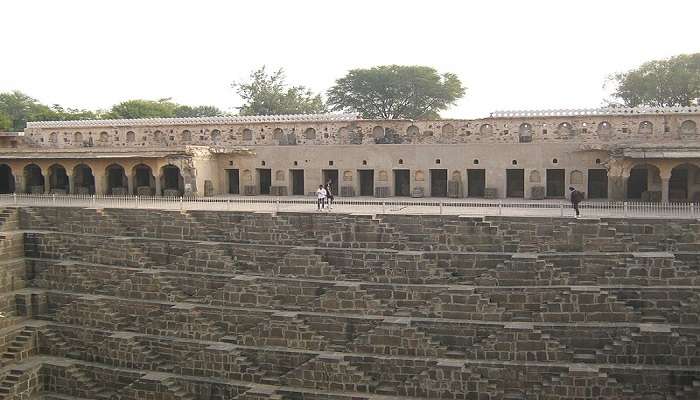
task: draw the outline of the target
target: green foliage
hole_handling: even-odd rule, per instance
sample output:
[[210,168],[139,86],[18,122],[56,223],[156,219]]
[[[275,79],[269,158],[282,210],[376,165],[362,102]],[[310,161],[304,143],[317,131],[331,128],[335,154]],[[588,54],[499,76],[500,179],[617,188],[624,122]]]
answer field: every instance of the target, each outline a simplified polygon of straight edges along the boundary
[[9,130],[20,131],[24,129],[28,121],[65,120],[95,119],[99,117],[99,114],[91,111],[79,109],[65,109],[58,105],[48,106],[40,103],[35,99],[19,91],[12,91],[14,92],[0,93],[0,115],[3,115],[10,120]]
[[700,53],[688,55],[685,54],[662,60],[655,60],[644,63],[639,68],[613,75],[609,80],[617,85],[616,90],[613,96],[621,101],[623,105],[630,107],[643,106],[688,106],[700,104]]
[[268,74],[264,66],[251,73],[249,82],[233,83],[232,86],[245,103],[238,108],[240,115],[268,115],[325,113],[327,109],[320,95],[314,94],[304,86],[294,86],[288,87],[285,81],[284,69],[280,69],[272,73]]
[[419,119],[439,118],[439,112],[448,108],[465,94],[465,89],[456,75],[451,73],[440,74],[433,68],[422,66],[385,65],[367,69],[353,69],[344,77],[337,80],[335,85],[328,91],[328,103],[334,111],[358,112],[365,118],[400,119],[398,118]]
[[11,131],[13,127],[13,122],[9,115],[3,112],[0,112],[0,132],[5,131]]
[[213,106],[197,106],[195,107],[177,104],[167,99],[161,99],[156,101],[148,100],[135,99],[122,102],[113,106],[109,112],[105,115],[105,118],[116,119],[156,118],[189,117],[221,116],[225,113]]

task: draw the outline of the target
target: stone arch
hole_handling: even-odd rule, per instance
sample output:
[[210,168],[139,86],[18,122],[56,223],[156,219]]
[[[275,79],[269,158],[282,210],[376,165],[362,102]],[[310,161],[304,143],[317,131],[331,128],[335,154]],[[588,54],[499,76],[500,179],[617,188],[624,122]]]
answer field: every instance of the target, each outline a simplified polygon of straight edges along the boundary
[[608,135],[613,132],[612,131],[612,125],[607,121],[603,121],[598,124],[597,129],[597,133],[600,134],[604,135]]
[[579,185],[584,183],[584,176],[582,172],[578,170],[574,170],[570,172],[570,184],[575,185]]
[[340,139],[340,144],[350,144],[351,141],[349,129],[346,127],[341,127],[338,131],[338,135]]
[[282,170],[277,170],[275,173],[275,180],[279,182],[285,181],[285,172]]
[[39,194],[44,193],[44,177],[42,173],[41,168],[37,165],[32,163],[25,166],[23,171],[23,175],[25,187],[25,192],[30,193]]
[[83,136],[81,132],[75,132],[73,136],[73,142],[82,145],[83,141]]
[[54,164],[49,167],[48,171],[49,179],[49,193],[61,194],[65,194],[69,193],[69,178],[66,171],[65,167],[59,164]]
[[539,171],[535,170],[532,170],[529,176],[529,182],[532,183],[541,183],[541,175]]
[[49,136],[49,143],[57,143],[58,141],[58,136],[57,132],[51,132]]
[[519,132],[519,142],[522,143],[528,143],[532,141],[532,128],[531,124],[527,123],[522,123],[519,127],[518,134]]
[[687,135],[696,134],[697,132],[697,125],[695,121],[691,120],[686,120],[682,122],[680,126],[680,130],[681,134]]
[[697,165],[690,163],[682,163],[673,167],[671,171],[670,178],[668,182],[668,200],[672,202],[684,202],[691,201],[695,202],[700,201],[700,169]]
[[417,170],[414,175],[415,181],[425,181],[425,173],[421,170]]
[[653,132],[653,125],[654,124],[649,121],[641,121],[638,127],[638,133],[641,134],[652,134]]
[[124,169],[121,165],[115,163],[107,166],[105,170],[106,186],[105,194],[110,195],[126,195],[128,192],[128,179]]
[[560,134],[572,134],[573,132],[573,126],[568,122],[563,122],[559,124],[557,129]]
[[378,139],[383,138],[385,134],[385,131],[383,127],[381,126],[375,126],[372,130],[372,134],[373,138]]
[[192,141],[192,135],[191,131],[187,130],[183,130],[181,133],[180,138],[181,138],[181,142],[186,143],[188,143]]
[[380,170],[378,174],[378,181],[382,181],[383,182],[388,181],[388,174],[386,170]]
[[316,139],[316,130],[313,128],[307,128],[304,132],[304,138],[307,140],[312,140]]
[[74,192],[77,194],[85,194],[90,195],[95,194],[95,179],[92,170],[88,165],[84,164],[80,164],[74,167],[73,172]]
[[244,141],[252,141],[253,139],[253,132],[251,129],[247,128],[246,127],[243,131],[242,138]]
[[153,196],[155,193],[155,178],[151,167],[145,164],[139,164],[133,167],[132,172],[133,179],[132,179],[134,194],[141,196]]
[[126,141],[130,143],[135,142],[135,132],[131,131],[128,131],[126,134]]
[[488,135],[493,133],[493,128],[491,124],[482,124],[479,129],[480,134],[484,135]]
[[99,135],[99,141],[103,143],[105,143],[109,141],[109,134],[105,131],[101,131]]
[[343,172],[343,181],[346,182],[351,182],[353,179],[353,175],[354,177],[353,171],[347,170]]
[[294,132],[290,132],[287,136],[287,144],[290,145],[296,145],[297,143],[297,138],[295,133]]
[[169,164],[162,167],[160,175],[161,191],[160,195],[174,197],[184,195],[184,179],[181,173],[180,168],[171,164]]
[[154,142],[159,143],[163,142],[164,136],[162,132],[163,131],[157,130],[153,133]]
[[653,201],[661,201],[661,186],[660,169],[655,165],[648,163],[641,163],[635,165],[630,168],[627,180],[627,198],[632,200]]
[[213,143],[218,143],[221,139],[221,131],[217,129],[213,129],[215,130],[212,130],[210,135]]
[[456,170],[452,172],[451,176],[451,180],[454,181],[461,181],[462,179],[461,172]]
[[455,133],[455,129],[453,125],[448,123],[448,124],[443,125],[441,129],[443,135],[448,136],[450,136],[454,134]]
[[284,133],[284,131],[280,128],[275,128],[273,132],[273,139],[277,141],[281,141],[284,137],[286,140]]
[[412,125],[408,127],[406,131],[407,135],[412,136],[416,136],[420,134],[420,130],[417,126],[413,125]]
[[10,166],[6,164],[0,164],[0,194],[6,194],[15,193],[16,189],[15,184],[15,179],[14,175]]

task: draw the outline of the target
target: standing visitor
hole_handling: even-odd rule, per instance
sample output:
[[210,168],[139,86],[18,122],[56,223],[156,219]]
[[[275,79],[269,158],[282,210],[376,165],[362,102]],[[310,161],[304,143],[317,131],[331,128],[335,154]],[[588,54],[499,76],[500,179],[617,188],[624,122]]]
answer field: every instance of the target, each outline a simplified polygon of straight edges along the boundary
[[324,185],[319,185],[319,187],[316,193],[317,195],[317,210],[320,211],[324,208],[327,193],[323,186]]
[[331,188],[332,182],[330,179],[326,185],[325,184],[326,196],[329,210],[332,209],[332,205],[334,200],[334,196],[332,191]]
[[582,201],[584,196],[583,193],[577,190],[573,187],[569,187],[570,193],[570,200],[572,204],[576,214],[576,218],[580,217],[579,204]]

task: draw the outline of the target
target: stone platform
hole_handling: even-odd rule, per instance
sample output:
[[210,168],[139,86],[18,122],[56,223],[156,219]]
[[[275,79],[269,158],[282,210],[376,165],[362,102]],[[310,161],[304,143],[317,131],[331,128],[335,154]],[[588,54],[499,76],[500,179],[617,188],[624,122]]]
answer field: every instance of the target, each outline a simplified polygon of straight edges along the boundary
[[572,399],[699,399],[700,387],[700,223],[692,219],[598,219],[324,214],[141,210],[56,207],[0,209],[0,347],[0,399],[120,399],[127,400],[398,399],[408,398],[536,400]]

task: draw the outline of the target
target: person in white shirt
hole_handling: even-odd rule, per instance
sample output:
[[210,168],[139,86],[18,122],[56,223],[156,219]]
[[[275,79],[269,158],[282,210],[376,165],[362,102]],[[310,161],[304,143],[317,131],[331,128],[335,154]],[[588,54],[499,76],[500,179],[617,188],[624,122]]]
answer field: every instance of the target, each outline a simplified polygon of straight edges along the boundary
[[317,195],[317,210],[320,211],[324,208],[327,195],[327,193],[323,186],[324,185],[319,185],[319,188],[316,193]]

